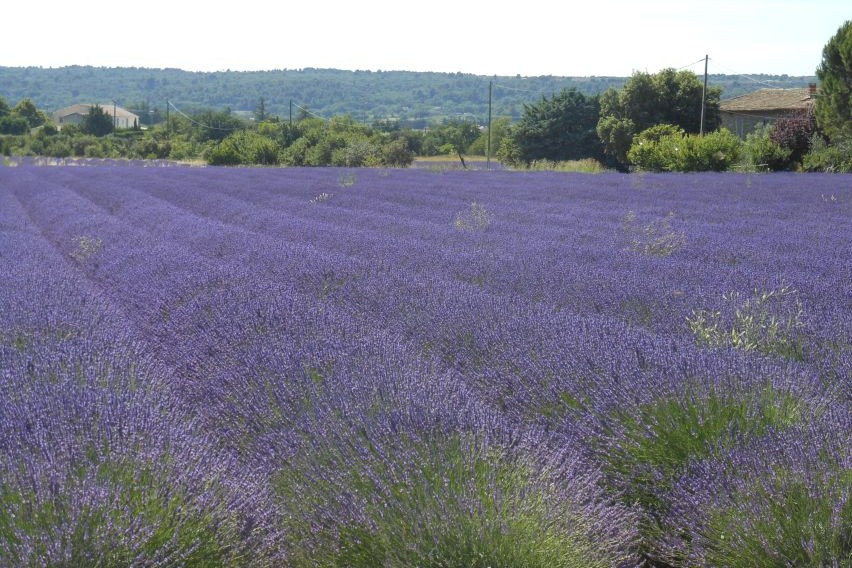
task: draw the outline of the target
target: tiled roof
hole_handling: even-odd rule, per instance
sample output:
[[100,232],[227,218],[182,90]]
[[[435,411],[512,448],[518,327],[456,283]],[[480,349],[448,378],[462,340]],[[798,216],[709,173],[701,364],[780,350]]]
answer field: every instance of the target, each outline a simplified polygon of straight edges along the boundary
[[[55,111],[53,114],[54,118],[64,117],[76,114],[87,115],[91,107],[95,106],[94,104],[80,103]],[[116,117],[125,117],[131,119],[138,119],[137,115],[119,106],[115,106],[115,113]],[[108,115],[113,116],[113,103],[105,103],[99,105]]]
[[792,89],[763,89],[731,99],[720,101],[720,111],[738,112],[807,109],[813,105],[814,99],[811,95],[808,88],[794,88]]

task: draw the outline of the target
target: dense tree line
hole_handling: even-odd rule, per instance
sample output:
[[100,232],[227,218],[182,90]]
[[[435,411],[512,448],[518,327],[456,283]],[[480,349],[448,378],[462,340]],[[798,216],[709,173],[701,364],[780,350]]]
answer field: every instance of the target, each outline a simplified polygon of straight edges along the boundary
[[[72,66],[52,69],[0,67],[0,95],[9,100],[31,99],[38,107],[54,111],[74,103],[114,100],[139,115],[143,125],[164,120],[167,99],[190,114],[209,108],[232,108],[235,112],[255,110],[258,99],[264,99],[268,115],[289,119],[291,100],[325,117],[347,114],[364,123],[393,117],[414,128],[421,128],[444,119],[471,115],[483,124],[487,115],[489,82],[493,83],[493,116],[508,116],[515,122],[521,118],[525,103],[570,87],[587,96],[599,95],[610,88],[621,89],[627,77],[483,76],[459,73],[438,73],[395,71],[349,71],[329,69],[309,69],[241,72],[229,71],[202,73],[175,69],[105,68]],[[727,98],[753,90],[754,81],[740,76],[710,74],[709,85],[722,88]],[[753,78],[780,88],[806,86],[816,78],[760,75]]]
[[[0,153],[7,155],[36,155],[60,157],[202,160],[214,165],[379,166],[401,167],[411,164],[415,155],[433,156],[445,154],[461,155],[478,146],[484,150],[486,137],[478,124],[469,120],[451,119],[417,131],[403,127],[396,121],[381,121],[366,125],[345,114],[324,120],[303,108],[292,121],[266,115],[260,100],[254,120],[239,116],[229,110],[204,110],[191,114],[173,114],[168,121],[150,127],[115,130],[111,116],[99,106],[93,106],[81,124],[64,125],[60,131],[43,111],[38,111],[28,99],[11,108],[0,96],[0,125],[12,125],[8,131],[0,131]],[[506,132],[510,120],[504,118],[496,121],[496,132]]]

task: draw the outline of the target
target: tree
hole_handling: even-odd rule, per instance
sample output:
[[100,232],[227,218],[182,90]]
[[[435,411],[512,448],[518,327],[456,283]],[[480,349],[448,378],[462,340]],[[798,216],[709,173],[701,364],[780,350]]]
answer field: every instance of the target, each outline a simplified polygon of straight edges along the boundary
[[0,134],[22,135],[27,133],[29,129],[26,119],[15,115],[10,115],[4,116],[0,115]]
[[[611,88],[600,97],[600,119],[597,125],[597,132],[606,153],[621,167],[628,166],[627,153],[635,135],[657,124],[669,124],[680,127],[687,133],[698,133],[701,128],[701,119],[703,82],[691,71],[676,71],[672,69],[665,69],[656,74],[638,72],[633,74],[619,92]],[[719,110],[720,87],[709,87],[706,92],[704,110],[704,131],[709,132],[717,129],[721,122]]]
[[390,167],[407,167],[413,162],[414,154],[408,146],[404,138],[398,137],[384,144],[380,149],[380,158],[383,165]]
[[563,90],[549,99],[545,97],[538,103],[525,105],[521,120],[512,132],[518,152],[517,159],[526,164],[542,159],[555,161],[572,160],[591,157],[596,158],[601,157],[601,147],[596,128],[600,112],[600,106],[598,98],[594,96],[588,97],[572,88]]
[[24,98],[18,103],[12,111],[12,113],[26,120],[30,128],[35,128],[44,124],[48,120],[44,112],[39,110],[31,100],[27,98]]
[[475,122],[459,119],[453,119],[431,129],[423,137],[422,152],[426,155],[449,154],[456,153],[460,155],[467,152],[468,147],[480,136],[479,126]]
[[[492,120],[490,137],[491,141],[491,155],[496,156],[500,148],[502,141],[509,133],[511,129],[511,117],[499,117]],[[468,153],[476,155],[487,155],[489,133],[487,127],[480,135],[468,148]]]
[[113,117],[98,105],[91,106],[81,126],[81,130],[86,133],[91,134],[98,137],[103,136],[112,132],[114,125]]
[[1,95],[0,98],[0,118],[7,116],[12,112],[6,101]]
[[226,109],[218,112],[211,110],[207,110],[193,116],[193,129],[195,132],[195,137],[202,142],[211,141],[220,142],[233,133],[239,130],[246,128],[246,124],[237,117],[231,113],[230,109]]
[[815,104],[815,111],[818,127],[832,142],[843,137],[852,137],[852,21],[846,21],[824,47],[822,61],[816,71],[817,76],[820,81],[820,92]]
[[261,97],[255,110],[254,114],[255,120],[259,123],[264,121],[268,118],[268,114],[266,109],[265,98]]

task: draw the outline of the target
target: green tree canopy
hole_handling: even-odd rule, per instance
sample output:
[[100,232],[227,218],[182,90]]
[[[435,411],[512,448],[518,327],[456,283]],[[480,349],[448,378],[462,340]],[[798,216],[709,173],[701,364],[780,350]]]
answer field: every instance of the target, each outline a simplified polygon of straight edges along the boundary
[[448,120],[437,126],[428,130],[423,137],[422,151],[423,155],[435,155],[456,153],[460,155],[467,152],[470,145],[478,139],[481,133],[478,124],[474,121],[457,118]]
[[846,21],[824,47],[821,63],[816,72],[820,82],[820,94],[815,104],[815,111],[817,123],[820,130],[833,141],[842,137],[852,137],[852,21]]
[[[695,74],[689,71],[677,71],[673,69],[665,69],[654,75],[636,71],[620,90],[610,89],[600,97],[600,119],[597,125],[597,132],[607,154],[623,167],[628,164],[627,153],[632,143],[633,136],[657,124],[670,124],[680,127],[687,133],[698,133],[701,128],[701,117],[703,84]],[[708,87],[705,98],[704,130],[708,132],[717,129],[721,122],[719,108],[721,89],[717,87]]]
[[5,99],[0,95],[0,118],[7,116],[11,113],[11,109]]
[[44,124],[47,122],[47,117],[45,113],[39,110],[33,102],[28,97],[20,101],[14,108],[12,113],[26,120],[30,128],[35,128]]
[[114,124],[113,117],[98,105],[91,106],[87,115],[81,125],[81,129],[86,133],[96,136],[105,136],[113,131]]
[[526,164],[543,159],[557,161],[601,157],[601,146],[596,131],[600,110],[598,97],[585,95],[574,89],[565,89],[548,100],[545,96],[538,103],[525,105],[522,118],[511,134],[515,145],[518,160]]
[[179,131],[188,131],[194,139],[200,142],[206,142],[211,141],[220,142],[232,134],[249,126],[227,108],[221,111],[206,110],[193,114],[191,118],[181,117],[174,119]]

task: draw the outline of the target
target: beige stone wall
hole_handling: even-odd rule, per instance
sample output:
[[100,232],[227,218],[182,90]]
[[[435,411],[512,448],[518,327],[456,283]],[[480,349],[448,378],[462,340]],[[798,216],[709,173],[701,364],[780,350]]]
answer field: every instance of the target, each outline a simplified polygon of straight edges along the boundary
[[722,123],[721,126],[729,130],[741,138],[745,138],[747,134],[753,132],[756,126],[767,123],[771,123],[781,116],[784,115],[790,111],[756,111],[752,113],[748,112],[733,112],[721,111],[720,115]]

